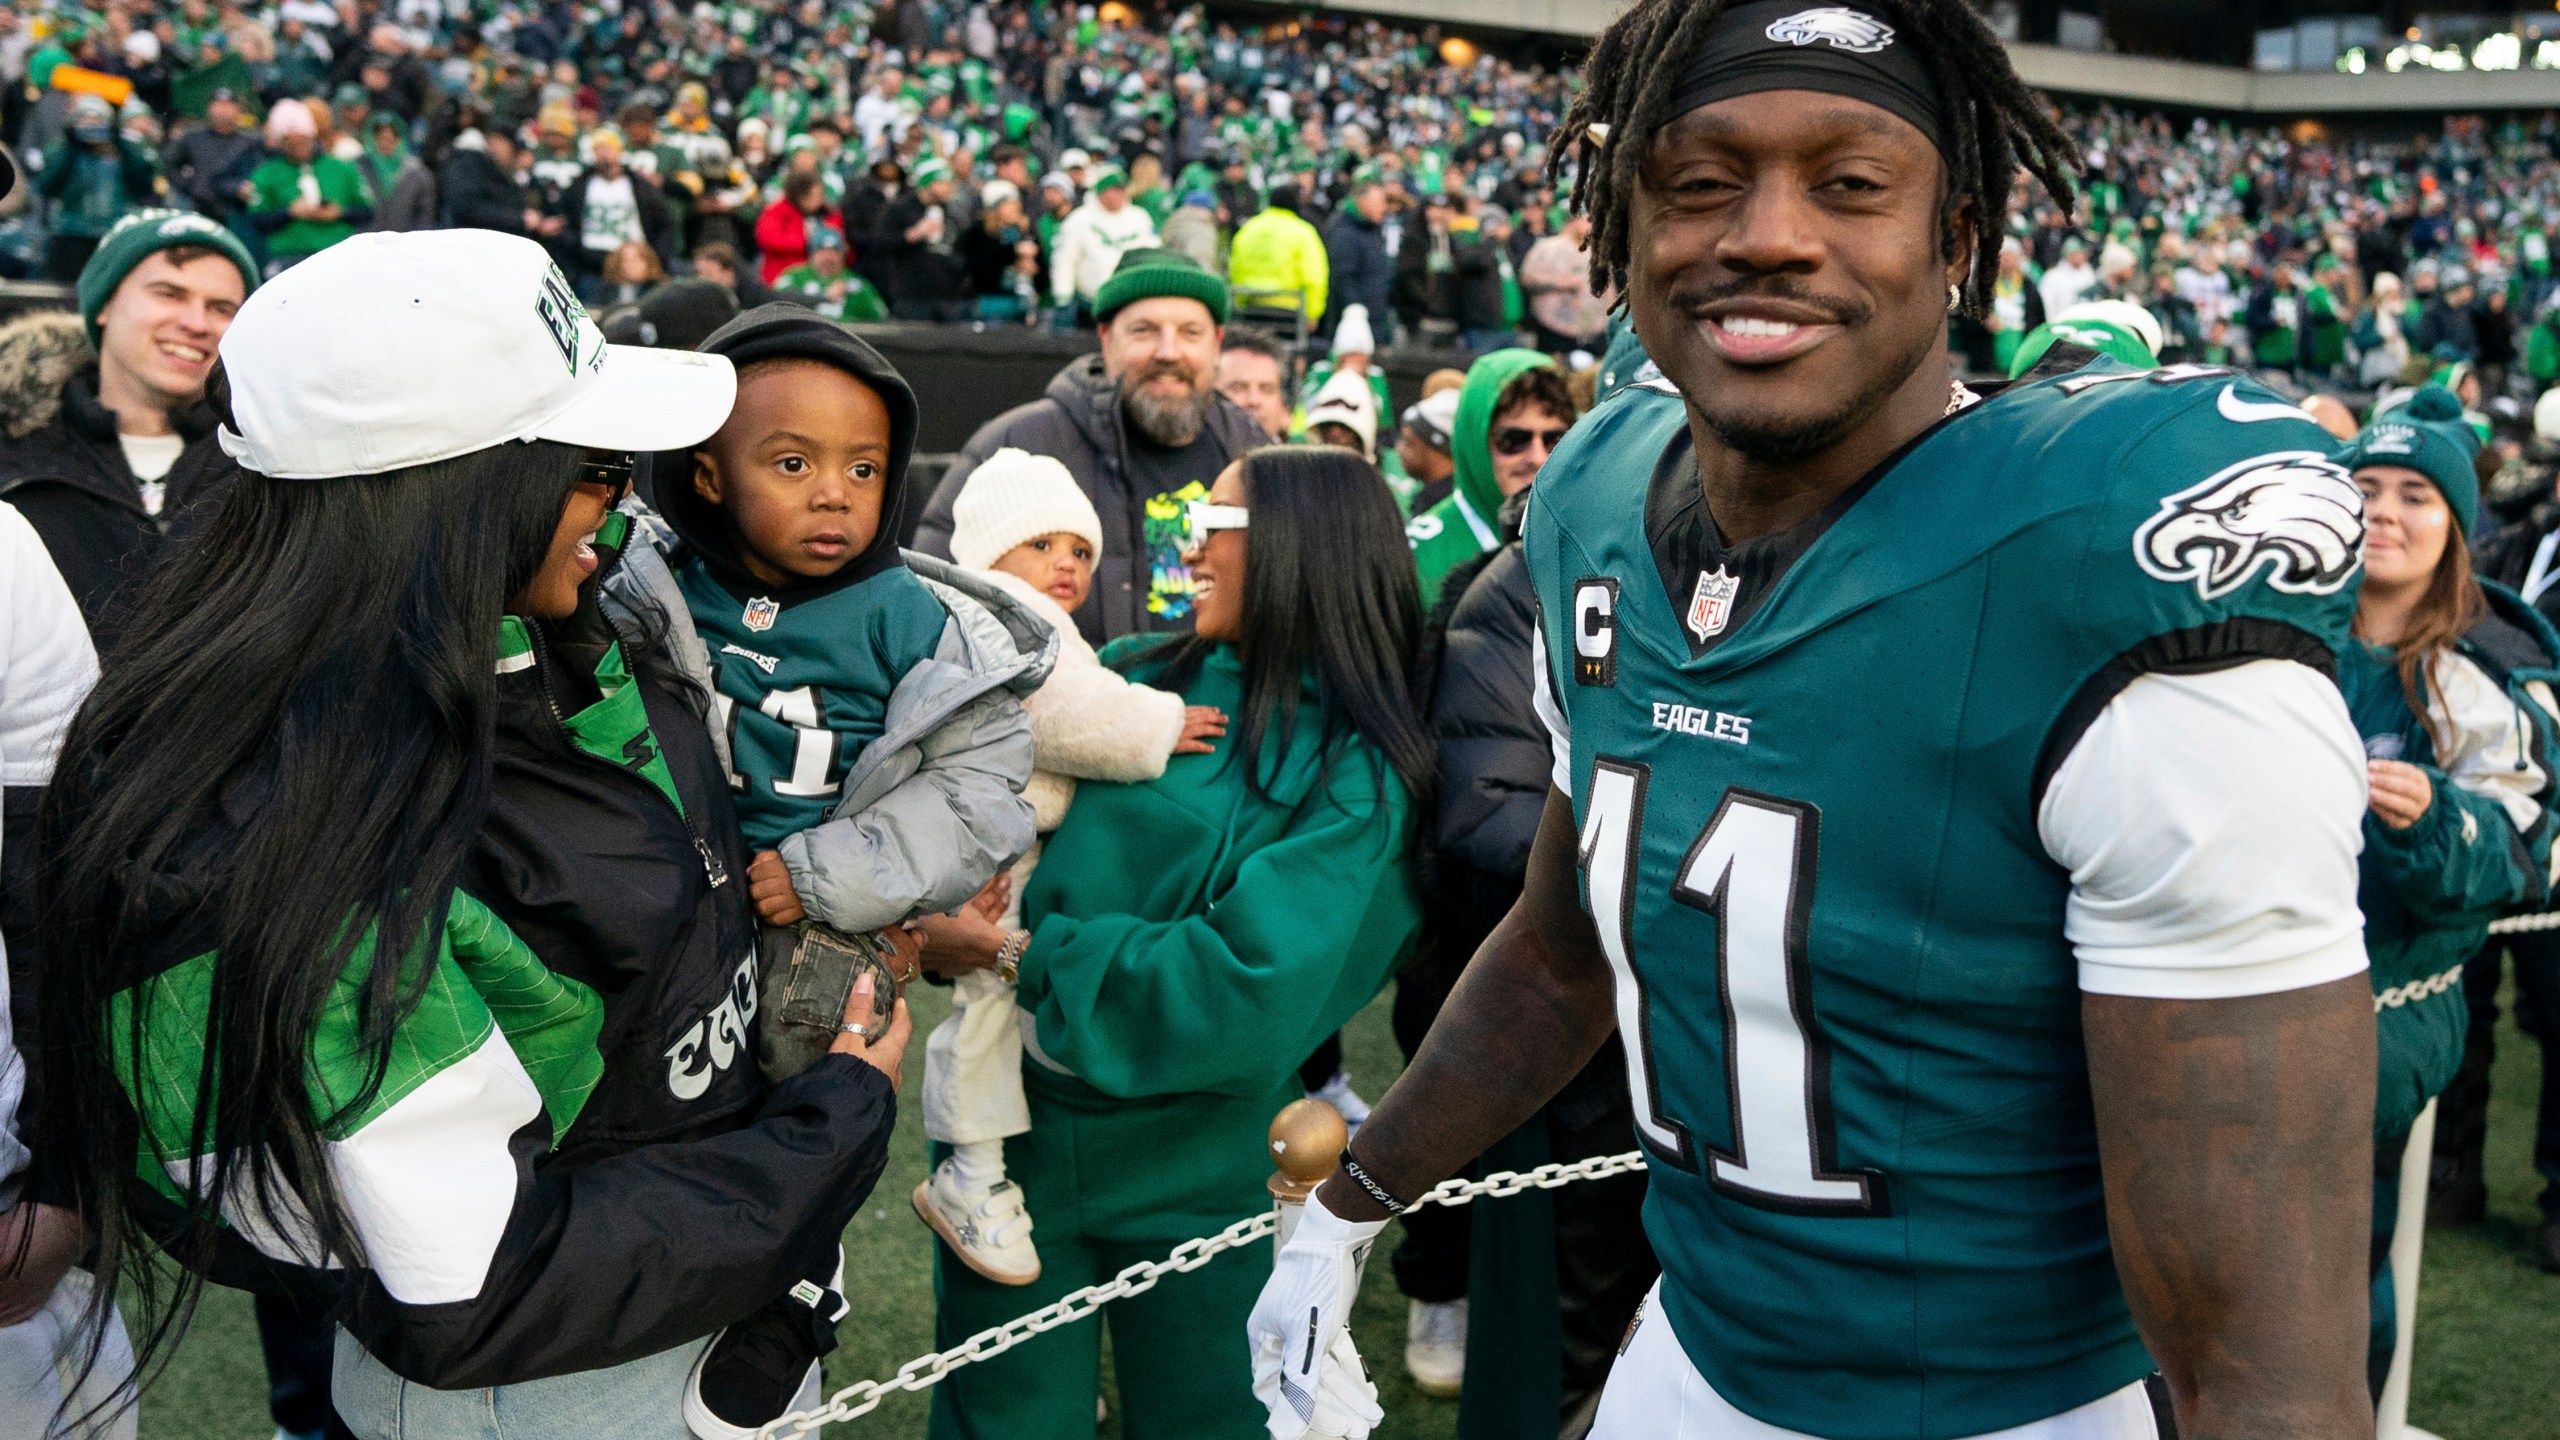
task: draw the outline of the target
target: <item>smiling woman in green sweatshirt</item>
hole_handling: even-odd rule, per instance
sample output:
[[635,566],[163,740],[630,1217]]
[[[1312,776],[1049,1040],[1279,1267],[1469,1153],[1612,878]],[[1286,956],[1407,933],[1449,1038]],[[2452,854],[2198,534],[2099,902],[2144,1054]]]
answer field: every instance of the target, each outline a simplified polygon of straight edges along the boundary
[[[973,909],[928,923],[927,965],[945,974],[994,965],[1018,967],[1031,1130],[1007,1141],[1006,1165],[1040,1222],[1041,1278],[1031,1287],[999,1286],[938,1255],[939,1341],[946,1344],[1267,1207],[1265,1133],[1275,1111],[1301,1094],[1298,1062],[1378,992],[1406,950],[1421,918],[1412,865],[1413,820],[1434,763],[1411,688],[1420,606],[1394,503],[1373,467],[1344,450],[1273,447],[1231,465],[1192,514],[1191,568],[1199,584],[1195,636],[1126,638],[1102,656],[1132,678],[1237,717],[1213,754],[1175,756],[1159,779],[1137,784],[1084,783],[1023,898],[1024,931],[1005,932]],[[1271,1264],[1268,1250],[1254,1245],[1109,1309],[1128,1434],[1257,1437],[1263,1429],[1238,1331]],[[1100,1331],[1083,1325],[1040,1336],[937,1387],[930,1435],[1032,1440],[1092,1432]]]

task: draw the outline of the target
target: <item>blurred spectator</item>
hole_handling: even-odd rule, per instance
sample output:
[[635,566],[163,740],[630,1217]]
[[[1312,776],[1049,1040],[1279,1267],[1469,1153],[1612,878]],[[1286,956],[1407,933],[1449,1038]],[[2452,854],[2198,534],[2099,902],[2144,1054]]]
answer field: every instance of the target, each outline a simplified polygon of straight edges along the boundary
[[946,208],[955,188],[949,164],[930,156],[915,166],[908,188],[890,203],[882,216],[876,245],[881,255],[891,315],[903,320],[951,322],[971,317],[975,309]]
[[1219,357],[1216,382],[1219,392],[1253,418],[1273,444],[1285,440],[1292,426],[1289,379],[1293,362],[1284,349],[1259,330],[1242,324],[1226,328]]
[[767,206],[756,223],[755,236],[760,258],[760,276],[769,285],[785,271],[807,260],[818,231],[832,231],[840,245],[848,237],[841,212],[826,202],[823,181],[813,173],[803,173],[786,181],[782,196]]
[[627,241],[605,259],[600,269],[595,303],[600,307],[636,303],[668,278],[659,256],[645,241]]
[[567,232],[577,237],[580,266],[574,273],[581,285],[593,286],[607,259],[633,243],[645,245],[654,255],[673,253],[677,240],[674,215],[657,186],[627,167],[622,139],[610,131],[598,131],[592,141],[593,164],[567,189]]
[[1450,345],[1457,339],[1452,222],[1454,212],[1450,198],[1444,192],[1425,196],[1420,232],[1408,228],[1396,253],[1394,309],[1409,333],[1419,331],[1424,344]]
[[36,179],[36,192],[52,202],[51,235],[47,258],[47,278],[67,282],[77,278],[102,237],[125,216],[151,203],[162,184],[150,153],[117,134],[115,109],[96,95],[80,94],[71,101],[69,130],[64,140],[47,151]]
[[1322,235],[1298,213],[1307,200],[1293,182],[1273,187],[1265,209],[1237,229],[1229,248],[1228,278],[1240,305],[1248,311],[1284,314],[1299,319],[1312,330],[1327,311],[1329,269]]
[[2097,282],[2097,273],[2089,266],[2086,243],[2076,238],[2064,242],[2058,262],[2046,271],[2037,284],[2045,312],[2048,316],[2057,315],[2077,303]]
[[519,178],[519,147],[512,136],[500,128],[483,133],[468,130],[455,140],[439,181],[440,210],[445,223],[456,227],[489,229],[511,234],[536,235],[543,218]]
[[299,101],[283,100],[270,109],[265,133],[270,154],[252,174],[248,219],[266,238],[265,274],[270,277],[353,234],[371,220],[371,201],[356,170],[346,162],[317,150],[317,127],[308,108]]
[[1215,272],[1223,270],[1220,229],[1217,222],[1215,196],[1205,190],[1192,190],[1184,194],[1161,227],[1161,241],[1163,248],[1185,255],[1205,269]]
[[804,304],[833,319],[874,323],[891,318],[891,309],[863,277],[848,269],[842,235],[822,228],[814,232],[813,247],[805,260],[778,276],[772,289],[778,297]]
[[382,231],[413,231],[436,227],[439,199],[434,175],[408,145],[402,124],[394,115],[375,115],[367,126],[368,142],[356,163],[360,174],[375,197],[373,228]]
[[2440,276],[2440,292],[2426,304],[2410,339],[2412,354],[2437,361],[2474,359],[2480,351],[2476,319],[2471,308],[2476,295],[2471,271],[2459,265],[2446,268]]
[[1078,304],[1080,315],[1090,315],[1098,294],[1128,253],[1156,248],[1157,234],[1153,219],[1130,203],[1126,177],[1114,167],[1094,173],[1087,198],[1061,221],[1051,246],[1051,296],[1056,305]]
[[1333,218],[1325,234],[1330,310],[1324,324],[1338,327],[1342,312],[1354,304],[1365,308],[1374,326],[1392,323],[1393,258],[1389,255],[1384,226],[1390,209],[1386,186],[1372,175],[1356,181],[1348,203]]
[[980,217],[963,231],[958,248],[979,319],[1014,320],[1028,317],[1040,304],[1040,281],[1044,273],[1041,244],[1025,213],[1021,191],[1015,183],[1000,178],[988,182],[980,192]]
[[1518,283],[1528,297],[1528,307],[1538,349],[1559,356],[1577,350],[1595,350],[1606,336],[1611,300],[1591,294],[1588,243],[1590,220],[1578,214],[1569,219],[1562,230],[1533,244],[1519,266]]
[[760,308],[778,298],[753,271],[743,267],[735,247],[724,243],[716,242],[700,246],[693,252],[694,275],[720,285],[729,290],[741,311]]
[[241,105],[228,88],[214,89],[207,103],[204,122],[179,133],[164,150],[163,157],[173,188],[194,210],[229,226],[241,216],[250,188],[250,177],[264,155],[258,135],[242,123]]
[[1482,201],[1470,213],[1452,217],[1453,300],[1462,342],[1471,355],[1478,356],[1518,344],[1519,290],[1508,249],[1511,226],[1509,216],[1499,207]]

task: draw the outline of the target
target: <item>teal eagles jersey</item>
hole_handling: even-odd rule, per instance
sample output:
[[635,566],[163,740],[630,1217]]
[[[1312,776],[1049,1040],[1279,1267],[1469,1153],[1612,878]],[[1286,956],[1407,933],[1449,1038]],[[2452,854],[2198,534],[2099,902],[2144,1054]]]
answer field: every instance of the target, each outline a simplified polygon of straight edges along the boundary
[[2150,1373],[2111,1262],[2073,951],[2063,932],[2070,879],[2039,842],[2039,799],[2078,736],[2134,677],[2282,657],[2331,673],[2351,619],[2362,532],[2360,496],[2307,416],[2231,372],[2195,366],[2139,372],[2097,359],[2076,372],[2021,384],[1945,420],[1900,452],[1737,620],[1729,575],[1668,593],[1645,529],[1649,483],[1687,423],[1682,401],[1658,380],[1625,391],[1577,425],[1537,485],[1525,530],[1550,691],[1565,734],[1585,900],[1613,966],[1640,1136],[1652,1162],[1646,1226],[1666,1272],[1665,1313],[1700,1375],[1741,1410],[1782,1428],[1844,1440],[1939,1440],[2001,1430],[2074,1409]]
[[753,850],[773,849],[783,838],[823,822],[837,801],[842,780],[863,747],[882,733],[890,693],[916,665],[933,657],[949,616],[913,572],[898,565],[843,587],[735,594],[697,558],[679,566],[678,580],[714,671],[716,720],[729,736],[735,806],[742,829]]

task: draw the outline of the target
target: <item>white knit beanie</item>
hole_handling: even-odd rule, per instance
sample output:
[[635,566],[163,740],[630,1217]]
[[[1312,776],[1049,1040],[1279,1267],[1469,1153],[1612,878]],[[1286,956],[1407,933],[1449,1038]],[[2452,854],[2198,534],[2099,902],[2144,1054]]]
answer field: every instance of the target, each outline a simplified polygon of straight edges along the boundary
[[1060,461],[1009,447],[998,451],[972,473],[954,502],[953,560],[965,569],[984,570],[1016,546],[1036,537],[1060,532],[1076,535],[1092,543],[1099,561],[1103,540],[1101,525],[1093,504]]

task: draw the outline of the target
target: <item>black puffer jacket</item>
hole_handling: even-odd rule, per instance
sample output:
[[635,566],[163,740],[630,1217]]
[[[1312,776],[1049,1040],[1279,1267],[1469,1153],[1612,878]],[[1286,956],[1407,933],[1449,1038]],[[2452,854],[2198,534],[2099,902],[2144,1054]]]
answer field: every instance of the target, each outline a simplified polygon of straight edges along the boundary
[[15,365],[0,366],[0,414],[15,419],[50,413],[52,418],[0,446],[0,498],[20,510],[39,533],[73,594],[100,652],[108,650],[132,586],[148,573],[182,525],[207,513],[236,470],[218,448],[212,411],[200,405],[176,418],[188,446],[167,476],[159,514],[152,514],[118,440],[116,416],[98,401],[95,361],[48,393],[27,393],[41,378],[40,371]]
[[[1519,531],[1528,491],[1505,503],[1501,517],[1509,543],[1451,572],[1443,593],[1444,618],[1435,628],[1428,718],[1438,757],[1437,806],[1423,940],[1399,977],[1391,1021],[1410,1054],[1476,951],[1518,898],[1551,781],[1552,749],[1533,702],[1536,610]],[[1587,1125],[1627,1102],[1622,1053],[1614,1036],[1552,1103],[1573,1129]]]
[[[1138,494],[1128,478],[1127,435],[1119,382],[1105,374],[1102,357],[1098,353],[1073,361],[1050,382],[1045,397],[1007,412],[981,426],[943,477],[924,512],[912,547],[936,558],[949,559],[956,498],[970,475],[999,449],[1013,447],[1061,461],[1094,504],[1104,531],[1102,553],[1090,596],[1074,617],[1082,634],[1097,646],[1120,635],[1157,629],[1146,609],[1150,578],[1146,536],[1148,496]],[[1224,450],[1216,469],[1269,441],[1250,414],[1213,392],[1206,430]]]

